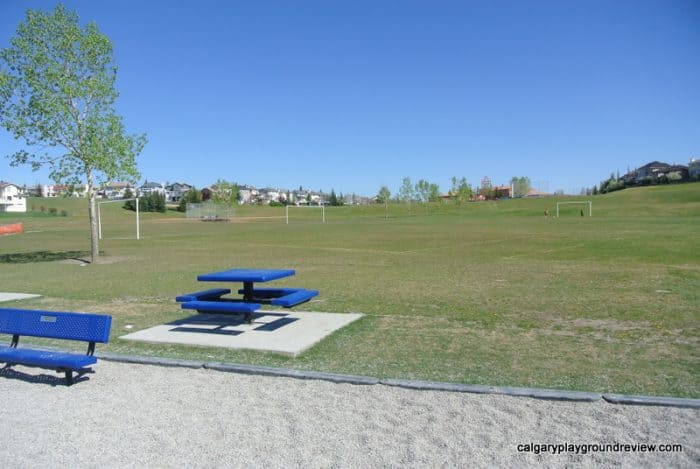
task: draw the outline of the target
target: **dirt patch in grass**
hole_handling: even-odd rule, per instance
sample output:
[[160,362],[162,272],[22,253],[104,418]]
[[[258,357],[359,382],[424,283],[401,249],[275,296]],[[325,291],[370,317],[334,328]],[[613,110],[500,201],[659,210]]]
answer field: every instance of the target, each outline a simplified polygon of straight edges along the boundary
[[620,331],[647,330],[651,328],[651,324],[647,321],[622,321],[611,319],[604,319],[582,318],[568,319],[551,315],[547,315],[540,318],[548,325],[547,329],[575,329],[586,328],[613,332]]

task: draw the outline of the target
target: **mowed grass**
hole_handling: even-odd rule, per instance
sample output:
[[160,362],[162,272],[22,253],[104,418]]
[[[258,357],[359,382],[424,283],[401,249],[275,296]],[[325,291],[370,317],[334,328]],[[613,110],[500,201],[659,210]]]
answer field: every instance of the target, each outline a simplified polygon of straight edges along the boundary
[[[104,263],[85,266],[78,260],[0,264],[1,290],[43,294],[43,298],[3,304],[21,307],[102,312],[114,315],[112,342],[101,349],[115,352],[266,365],[388,377],[485,384],[699,397],[700,371],[700,183],[632,189],[597,197],[500,201],[454,205],[393,205],[386,214],[383,206],[326,208],[327,224],[320,224],[321,210],[292,209],[289,226],[284,223],[284,208],[237,207],[233,223],[210,223],[185,220],[180,213],[142,214],[140,240],[120,239],[134,234],[133,214],[115,204],[103,205]],[[297,276],[275,283],[317,289],[322,293],[302,310],[364,313],[366,317],[329,337],[300,357],[213,348],[136,343],[119,339],[131,324],[134,331],[188,316],[174,301],[175,295],[200,289],[195,275],[235,267],[297,269]],[[29,205],[52,207],[69,212],[69,217],[0,215],[0,222],[23,221],[26,234],[0,237],[0,255],[89,250],[86,201],[62,199],[33,199]],[[554,214],[556,200],[593,200],[593,218],[579,216],[581,206],[566,206],[559,219],[543,217],[544,209]]]

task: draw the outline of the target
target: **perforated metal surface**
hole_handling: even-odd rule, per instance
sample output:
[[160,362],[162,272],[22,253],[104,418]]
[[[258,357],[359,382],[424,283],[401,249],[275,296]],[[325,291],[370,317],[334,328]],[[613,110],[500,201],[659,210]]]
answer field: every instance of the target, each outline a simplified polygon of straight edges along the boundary
[[15,363],[31,366],[52,367],[74,369],[79,369],[98,362],[96,358],[91,356],[60,352],[55,352],[22,348],[0,347],[0,362]]
[[236,282],[265,282],[295,275],[295,270],[291,269],[282,270],[280,269],[233,269],[225,271],[198,275],[197,281]]
[[0,308],[0,333],[63,339],[100,342],[108,342],[112,316],[83,313],[55,312],[14,309],[10,308]]

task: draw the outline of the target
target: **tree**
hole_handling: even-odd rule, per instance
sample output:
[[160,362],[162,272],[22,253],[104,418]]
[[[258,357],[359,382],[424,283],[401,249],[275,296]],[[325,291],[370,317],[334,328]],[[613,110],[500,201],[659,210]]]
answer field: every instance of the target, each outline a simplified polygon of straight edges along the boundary
[[212,187],[212,191],[211,200],[216,203],[231,205],[234,205],[239,199],[239,188],[236,182],[229,182],[219,178]]
[[189,203],[200,203],[202,200],[201,193],[193,186],[185,195],[181,197],[178,206],[177,210],[180,212],[186,212],[188,202]]
[[429,198],[430,194],[430,183],[425,180],[421,179],[416,183],[414,193],[417,199],[422,202],[427,202]]
[[130,188],[127,187],[122,198],[127,199],[125,202],[123,206],[124,209],[131,210],[135,211],[135,204],[134,200],[128,200],[133,198],[134,196]]
[[382,186],[379,191],[376,197],[377,202],[386,204],[390,200],[391,194],[391,193],[387,186]]
[[456,176],[451,178],[452,186],[451,193],[454,198],[456,205],[460,205],[470,200],[473,194],[472,190],[465,177],[460,178],[459,180]]
[[428,201],[432,202],[436,202],[440,201],[440,194],[439,185],[435,183],[430,183],[428,191]]
[[[28,9],[25,21],[20,24],[8,48],[0,50],[0,124],[16,138],[24,140],[27,148],[10,155],[11,165],[29,164],[35,169],[47,165],[50,169],[50,176],[54,181],[77,184],[83,179],[87,183],[92,263],[96,262],[99,256],[95,189],[100,181],[113,180],[119,178],[136,181],[138,177],[135,159],[146,143],[145,135],[126,135],[122,120],[115,112],[114,106],[118,93],[115,88],[116,68],[113,62],[111,41],[99,31],[95,23],[90,23],[81,29],[76,14],[59,4],[52,13]],[[61,149],[51,154],[50,149]]]
[[153,191],[147,198],[148,200],[147,206],[150,208],[146,211],[159,212],[163,213],[166,211],[165,196],[161,193]]
[[331,206],[335,206],[339,205],[338,201],[338,197],[336,195],[334,191],[334,189],[332,189],[329,198],[329,205]]
[[522,197],[526,196],[529,192],[531,188],[531,183],[529,177],[513,177],[511,180],[511,184],[513,188],[513,197]]
[[410,212],[411,206],[411,201],[414,196],[414,190],[411,181],[410,177],[405,177],[403,180],[402,185],[399,190],[399,195],[401,199],[408,203],[408,208]]
[[391,197],[391,193],[387,186],[382,186],[379,191],[376,197],[377,202],[385,204],[385,219],[388,218],[388,203]]

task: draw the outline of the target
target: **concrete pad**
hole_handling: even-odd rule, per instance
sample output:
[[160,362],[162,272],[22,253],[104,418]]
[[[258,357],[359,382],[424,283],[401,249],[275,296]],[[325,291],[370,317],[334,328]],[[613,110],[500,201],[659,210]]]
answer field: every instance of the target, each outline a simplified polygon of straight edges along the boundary
[[6,293],[0,292],[0,302],[18,300],[36,298],[42,295],[35,294],[13,293]]
[[252,324],[246,324],[241,315],[199,314],[170,323],[135,332],[121,337],[121,339],[152,342],[221,347],[235,349],[248,349],[280,353],[295,356],[308,349],[333,332],[360,318],[362,314],[343,314],[314,312],[270,311],[265,310],[254,313]]

